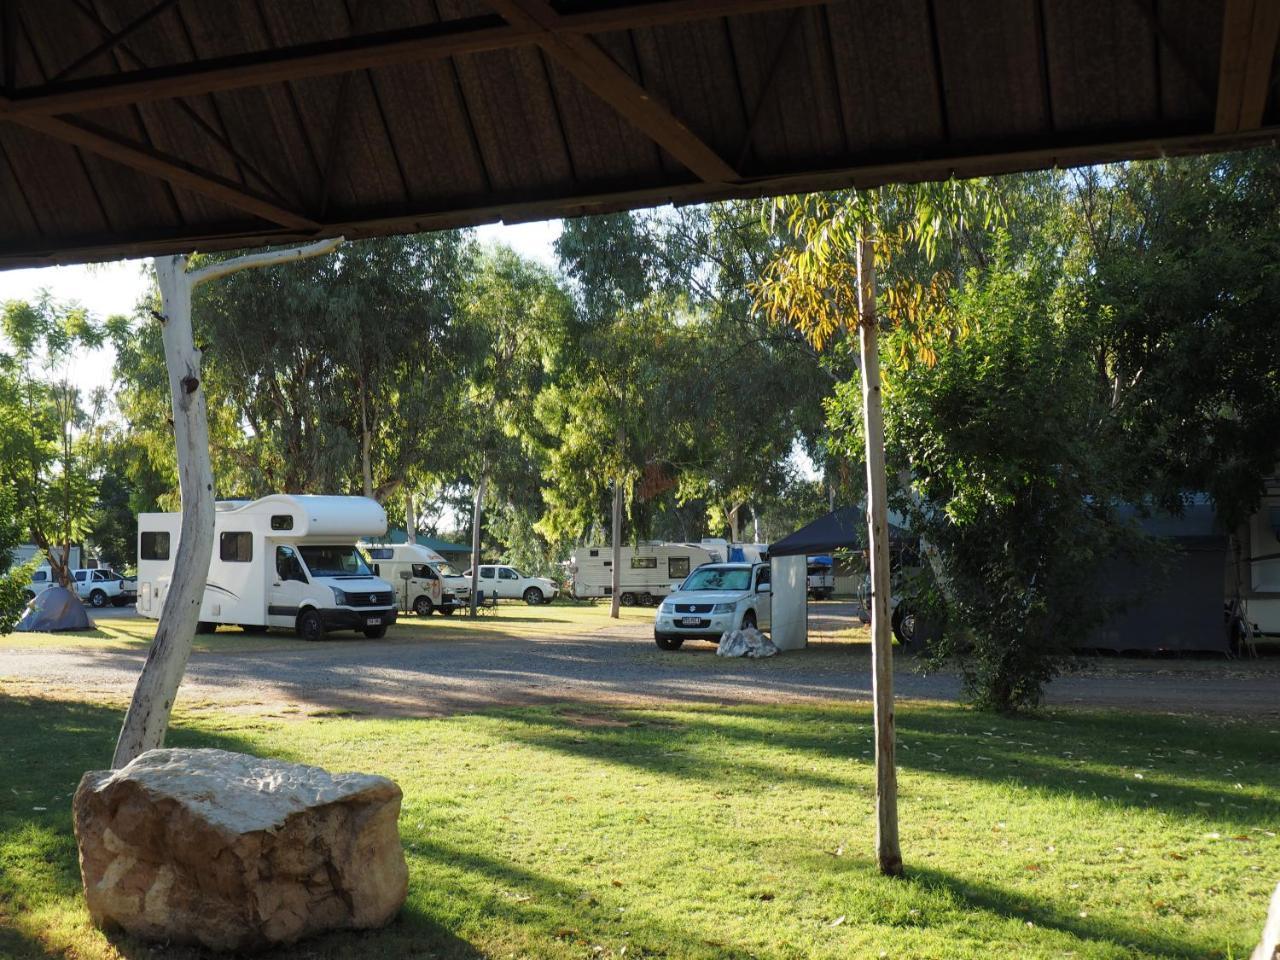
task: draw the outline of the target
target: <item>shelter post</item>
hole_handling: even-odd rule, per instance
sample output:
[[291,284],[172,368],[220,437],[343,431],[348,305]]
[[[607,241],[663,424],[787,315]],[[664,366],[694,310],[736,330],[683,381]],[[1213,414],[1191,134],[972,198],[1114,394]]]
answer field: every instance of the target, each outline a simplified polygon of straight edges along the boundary
[[861,352],[867,475],[867,515],[871,586],[871,613],[877,830],[877,860],[881,873],[899,877],[903,871],[898,832],[891,620],[890,615],[890,558],[887,512],[887,483],[876,304],[876,289],[873,242],[865,225],[857,247],[859,330]]

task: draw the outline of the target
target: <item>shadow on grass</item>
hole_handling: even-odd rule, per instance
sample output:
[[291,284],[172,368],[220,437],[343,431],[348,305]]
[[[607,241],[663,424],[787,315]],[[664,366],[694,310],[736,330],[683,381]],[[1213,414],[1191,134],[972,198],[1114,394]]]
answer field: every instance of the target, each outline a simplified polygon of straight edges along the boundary
[[[974,712],[914,705],[897,710],[900,768],[988,783],[1014,782],[1032,789],[1091,799],[1102,798],[1146,812],[1159,812],[1199,820],[1207,814],[1236,823],[1267,826],[1280,820],[1280,743],[1264,729],[1242,727],[1225,738],[1220,721],[1172,716],[1068,711],[1009,719]],[[514,739],[529,745],[595,761],[628,765],[653,773],[713,782],[727,776],[751,776],[766,782],[785,780],[824,789],[847,789],[857,776],[801,769],[795,758],[868,763],[872,740],[869,707],[850,706],[848,725],[833,723],[833,711],[792,705],[785,707],[741,707],[703,712],[704,719],[681,718],[646,729],[645,713],[626,711],[615,714],[631,722],[586,730],[568,713],[547,709],[498,712],[515,725]],[[745,759],[714,747],[725,740],[769,748],[779,761]],[[769,735],[762,735],[761,723],[769,720]]]

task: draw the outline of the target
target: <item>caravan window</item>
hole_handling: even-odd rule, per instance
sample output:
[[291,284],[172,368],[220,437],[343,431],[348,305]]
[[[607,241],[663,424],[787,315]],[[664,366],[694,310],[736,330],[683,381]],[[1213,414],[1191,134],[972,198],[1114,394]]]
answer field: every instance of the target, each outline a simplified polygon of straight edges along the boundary
[[632,557],[630,561],[630,567],[633,569],[657,569],[657,557]]
[[220,535],[219,557],[223,562],[252,562],[252,534],[248,532],[225,532]]
[[272,530],[279,531],[292,530],[294,525],[293,522],[294,519],[292,515],[271,515],[270,526]]
[[672,557],[668,559],[668,577],[674,579],[681,579],[687,576],[690,570],[690,559],[687,557]]
[[169,559],[170,551],[170,537],[169,532],[142,532],[140,539],[140,557],[144,560],[154,560],[163,561]]

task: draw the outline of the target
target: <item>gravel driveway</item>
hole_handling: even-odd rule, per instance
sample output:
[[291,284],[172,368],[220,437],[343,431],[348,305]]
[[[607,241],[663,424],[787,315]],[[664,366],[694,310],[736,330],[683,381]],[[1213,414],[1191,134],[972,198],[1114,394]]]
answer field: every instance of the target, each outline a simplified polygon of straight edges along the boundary
[[[381,642],[342,637],[307,646],[281,636],[278,648],[258,637],[254,648],[193,653],[182,688],[181,703],[211,702],[266,709],[290,706],[310,712],[328,710],[409,715],[437,715],[501,704],[574,701],[592,703],[863,701],[871,697],[869,649],[865,643],[827,639],[836,630],[856,621],[853,605],[822,604],[811,624],[811,647],[763,661],[718,659],[711,644],[688,643],[678,652],[661,652],[653,645],[650,625],[638,623],[532,639],[518,636],[519,624],[505,623],[506,636],[496,638],[396,639],[394,634]],[[1049,703],[1280,718],[1280,657],[1249,660],[1082,658],[1081,669],[1051,684]],[[56,649],[0,649],[0,692],[46,691],[51,694],[123,701],[129,697],[146,653],[141,649],[79,647]],[[896,657],[895,689],[900,698],[956,699],[961,686],[953,674],[923,675],[910,656]]]

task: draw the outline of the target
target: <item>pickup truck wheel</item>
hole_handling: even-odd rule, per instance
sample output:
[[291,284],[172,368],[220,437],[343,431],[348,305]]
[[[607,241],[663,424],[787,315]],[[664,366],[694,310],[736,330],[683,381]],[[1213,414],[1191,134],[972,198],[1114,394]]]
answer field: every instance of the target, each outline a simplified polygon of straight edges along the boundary
[[387,629],[386,625],[371,627],[365,627],[363,631],[365,637],[369,639],[379,639],[385,636]]
[[101,608],[106,606],[108,599],[104,591],[95,588],[90,595],[90,601],[93,607],[97,608]]
[[304,611],[298,616],[295,629],[298,636],[302,639],[309,641],[318,641],[323,639],[325,635],[325,629],[319,613],[311,608]]
[[524,601],[529,605],[541,605],[544,601],[544,596],[541,590],[536,587],[529,587],[523,594]]
[[420,617],[427,617],[431,615],[434,609],[434,605],[429,596],[422,595],[415,599],[413,606],[414,613]]
[[683,641],[682,637],[665,634],[654,633],[655,644],[661,649],[665,651],[674,651],[679,649],[682,645]]

